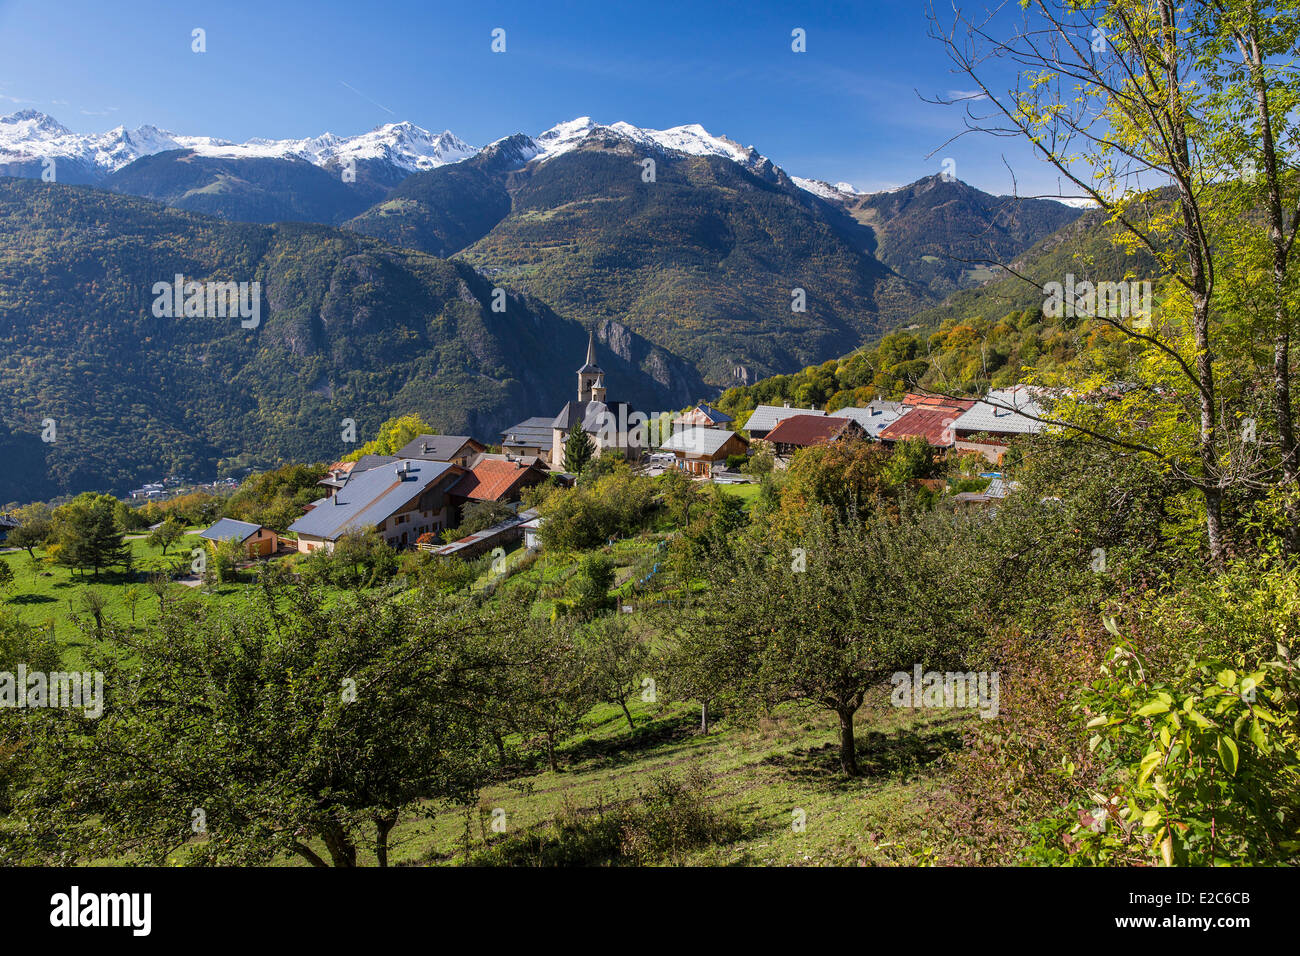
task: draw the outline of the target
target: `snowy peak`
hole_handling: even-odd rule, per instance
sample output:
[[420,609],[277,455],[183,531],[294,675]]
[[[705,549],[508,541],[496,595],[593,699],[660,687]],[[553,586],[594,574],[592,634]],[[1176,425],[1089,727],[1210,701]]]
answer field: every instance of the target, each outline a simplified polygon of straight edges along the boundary
[[657,147],[661,149],[694,155],[723,157],[751,169],[771,164],[752,147],[745,147],[723,136],[715,136],[699,124],[690,124],[663,130],[641,128],[621,121],[607,125],[597,124],[588,115],[556,125],[533,139],[540,149],[540,161],[548,160],[578,147],[591,136],[616,136],[648,148]]
[[[104,176],[143,157],[170,150],[189,149],[202,156],[233,159],[268,158],[299,160],[325,167],[349,161],[380,161],[409,172],[429,170],[473,157],[485,151],[470,145],[448,130],[434,133],[408,121],[388,123],[356,136],[341,136],[328,132],[311,138],[277,140],[257,138],[241,143],[210,137],[180,135],[148,124],[132,130],[121,126],[100,134],[75,134],[45,113],[29,109],[0,118],[0,164],[29,162],[49,157],[74,160]],[[771,177],[777,167],[753,148],[712,133],[697,123],[658,130],[638,127],[622,121],[602,125],[586,115],[556,125],[536,136],[517,134],[498,140],[485,149],[513,165],[547,161],[577,148],[592,137],[616,137],[644,149],[655,149],[697,156],[716,156],[730,160],[752,171]],[[795,178],[795,185],[822,198],[842,200],[858,193],[849,183],[830,185],[819,180]]]
[[201,155],[222,158],[267,158],[300,159],[320,166],[343,160],[383,160],[411,172],[459,161],[474,155],[478,151],[447,130],[435,134],[408,122],[385,124],[359,136],[341,137],[331,133],[303,140],[252,139],[242,144],[211,137],[182,136],[147,124],[131,131],[121,126],[102,134],[74,134],[46,114],[26,110],[0,118],[0,163],[27,161],[49,157],[77,160],[108,174],[142,157],[170,150],[190,149]]

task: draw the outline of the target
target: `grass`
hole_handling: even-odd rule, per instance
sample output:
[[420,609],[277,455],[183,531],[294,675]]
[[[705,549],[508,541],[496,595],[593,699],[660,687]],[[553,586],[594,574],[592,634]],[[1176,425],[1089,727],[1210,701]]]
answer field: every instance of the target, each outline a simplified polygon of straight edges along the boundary
[[[617,705],[600,705],[587,715],[580,733],[561,750],[561,771],[552,773],[539,758],[525,763],[511,779],[484,790],[478,807],[440,810],[432,819],[404,820],[391,834],[390,862],[394,865],[463,865],[494,849],[493,861],[509,855],[506,840],[534,846],[561,839],[556,821],[586,814],[594,816],[635,802],[666,775],[681,780],[692,768],[708,774],[710,804],[734,823],[738,834],[724,843],[693,849],[681,862],[691,865],[886,865],[913,861],[923,855],[926,819],[922,796],[940,782],[937,759],[957,746],[967,715],[893,709],[883,694],[859,713],[856,724],[861,775],[850,780],[839,771],[836,720],[826,713],[790,706],[757,724],[721,721],[707,735],[699,732],[699,708],[693,705],[629,702],[637,729],[632,733]],[[492,832],[493,812],[505,824],[505,833]]]
[[[88,639],[74,618],[88,618],[80,599],[87,589],[96,591],[105,598],[104,618],[108,622],[129,623],[133,620],[130,599],[132,588],[137,598],[134,611],[135,622],[143,623],[156,617],[158,601],[147,585],[151,572],[189,563],[191,550],[202,543],[194,531],[169,548],[166,557],[140,537],[130,537],[126,540],[134,559],[132,572],[126,574],[116,568],[101,570],[99,578],[56,565],[43,563],[34,577],[26,551],[16,551],[0,554],[0,560],[9,563],[15,579],[0,596],[0,606],[16,612],[25,623],[52,629],[55,639],[63,649],[63,661],[72,668],[80,664]],[[233,583],[206,592],[210,600],[222,601],[235,599],[243,587]],[[44,558],[43,549],[34,549],[38,558]],[[178,591],[183,585],[173,584]]]

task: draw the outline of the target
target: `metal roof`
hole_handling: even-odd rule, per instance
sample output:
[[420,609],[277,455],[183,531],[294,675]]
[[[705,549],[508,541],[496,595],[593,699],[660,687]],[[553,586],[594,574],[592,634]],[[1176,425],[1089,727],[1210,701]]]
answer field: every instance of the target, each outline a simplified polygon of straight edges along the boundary
[[864,407],[841,408],[830,413],[833,417],[849,418],[857,422],[872,438],[878,438],[881,431],[890,424],[900,418],[904,412],[903,406],[899,402],[875,401]]
[[677,430],[659,447],[663,451],[680,452],[691,454],[712,456],[737,434],[732,431],[701,426],[695,426]]
[[1041,417],[1043,412],[1032,393],[1021,385],[1009,389],[989,390],[985,400],[979,401],[955,420],[954,427],[958,432],[973,433],[986,432],[992,434],[1037,434],[1043,430],[1043,423],[1018,413],[1015,409],[1021,409],[1030,415]]
[[396,452],[397,459],[420,459],[432,461],[450,461],[461,454],[466,444],[479,444],[469,436],[424,434],[417,436]]
[[959,410],[948,407],[932,407],[928,406],[912,409],[881,431],[879,437],[885,441],[896,441],[914,437],[922,437],[933,447],[949,447],[954,444],[955,436],[954,423],[961,413]]
[[536,416],[527,419],[502,432],[502,447],[550,447],[553,440],[552,427],[553,417]]
[[[391,467],[376,468],[351,476],[345,486],[328,499],[324,500],[290,526],[289,531],[333,540],[344,533],[378,525],[447,475],[460,475],[464,470],[449,463],[404,458]],[[405,466],[410,468],[404,479],[397,472]]]
[[772,429],[782,420],[797,415],[825,416],[825,412],[812,409],[803,409],[795,407],[760,405],[751,414],[744,427],[745,430],[751,431],[755,429],[766,431]]
[[838,438],[847,430],[851,431],[859,427],[852,419],[833,416],[796,415],[785,419],[766,435],[764,440],[776,444],[785,444],[801,446],[808,446],[824,444]]
[[200,533],[199,537],[215,541],[233,541],[243,542],[261,530],[261,525],[223,517],[211,526]]

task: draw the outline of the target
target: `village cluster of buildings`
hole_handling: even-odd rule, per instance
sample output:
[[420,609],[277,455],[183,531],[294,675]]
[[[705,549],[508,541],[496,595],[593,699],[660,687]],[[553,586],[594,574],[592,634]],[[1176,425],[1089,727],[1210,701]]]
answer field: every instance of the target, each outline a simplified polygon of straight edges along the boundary
[[615,452],[636,463],[652,452],[679,470],[704,481],[727,474],[729,465],[765,444],[780,468],[800,449],[860,438],[889,443],[920,437],[935,448],[977,452],[996,465],[1013,437],[1042,430],[1034,391],[1024,386],[992,391],[981,401],[909,393],[899,402],[880,401],[832,412],[761,404],[750,414],[740,434],[727,414],[702,403],[672,421],[672,433],[654,448],[645,417],[607,397],[603,371],[597,363],[594,334],[589,339],[585,361],[578,371],[577,397],[552,416],[533,416],[502,432],[498,454],[470,436],[420,435],[392,455],[365,455],[355,462],[336,462],[320,482],[322,493],[288,529],[297,539],[283,541],[275,531],[256,524],[224,518],[201,534],[211,542],[237,540],[254,556],[272,554],[286,545],[304,553],[331,548],[348,533],[372,528],[395,548],[418,546],[446,555],[471,556],[510,539],[535,539],[539,519],[533,511],[518,512],[495,527],[438,548],[429,542],[460,522],[461,510],[471,502],[518,503],[524,490],[555,473],[565,477],[565,444],[577,428],[587,433],[595,456]]

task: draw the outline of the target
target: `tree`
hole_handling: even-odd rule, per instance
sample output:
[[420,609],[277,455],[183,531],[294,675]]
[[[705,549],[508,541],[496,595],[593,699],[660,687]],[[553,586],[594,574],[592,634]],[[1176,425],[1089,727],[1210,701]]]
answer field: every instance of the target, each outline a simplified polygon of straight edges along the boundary
[[7,538],[7,544],[26,550],[30,558],[34,556],[34,549],[45,544],[51,533],[51,510],[45,504],[31,504],[15,510],[13,517],[19,522],[18,527],[11,530]]
[[0,560],[0,593],[2,593],[13,583],[15,576],[13,571],[8,561]]
[[[931,512],[830,519],[814,512],[795,549],[779,537],[757,540],[704,570],[702,596],[682,609],[677,640],[696,646],[705,661],[720,663],[733,684],[725,689],[726,698],[745,707],[771,707],[783,702],[797,702],[830,710],[839,718],[841,769],[849,777],[858,774],[853,721],[869,689],[918,664],[930,670],[960,663],[982,630],[981,595],[972,545],[978,526],[967,516]],[[684,683],[711,687],[707,675],[703,681],[688,679]]]
[[403,816],[431,817],[445,806],[470,804],[489,775],[490,744],[480,706],[482,662],[468,652],[491,622],[452,604],[427,602],[418,609],[363,594],[329,598],[314,588],[273,583],[249,590],[248,601],[196,615],[180,606],[163,615],[158,627],[133,636],[106,629],[109,644],[93,661],[105,674],[107,700],[103,715],[93,723],[57,710],[27,711],[0,731],[23,735],[31,782],[14,801],[27,859],[72,861],[127,853],[159,866],[178,854],[192,864],[264,865],[292,854],[316,866],[355,867],[366,849],[382,867],[389,863],[390,833]]
[[594,455],[594,448],[590,438],[584,429],[579,425],[575,425],[565,440],[564,447],[563,466],[566,471],[576,475],[580,475]]
[[412,440],[423,434],[437,435],[437,431],[417,414],[408,414],[387,420],[381,425],[375,438],[344,458],[343,461],[357,461],[366,454],[385,455],[393,455]]
[[[1268,173],[1265,200],[1272,262],[1271,362],[1253,362],[1254,344],[1225,306],[1223,272],[1255,217],[1229,201],[1244,158],[1276,171],[1284,141],[1293,159],[1297,79],[1289,61],[1295,30],[1295,4],[1221,3],[1130,0],[1080,4],[1071,0],[1032,0],[1021,24],[997,36],[1004,21],[972,22],[959,10],[950,29],[931,21],[954,66],[980,95],[964,97],[968,130],[1023,138],[1077,191],[1096,202],[1112,223],[1121,249],[1153,259],[1164,293],[1158,310],[1115,310],[1087,294],[1069,305],[1106,334],[1135,347],[1124,367],[1098,367],[1094,376],[1076,384],[1073,400],[1056,403],[1049,420],[1142,457],[1159,474],[1172,475],[1199,494],[1211,565],[1221,569],[1230,548],[1225,503],[1235,491],[1296,482],[1290,375],[1293,318],[1284,307],[1290,259],[1277,254],[1294,239],[1299,218],[1277,231],[1281,178]],[[1272,392],[1276,432],[1265,442],[1237,420],[1253,418],[1256,393]],[[1011,90],[1000,89],[1008,63],[1015,78]],[[1242,61],[1231,66],[1222,54],[1233,47]],[[1126,281],[1137,276],[1113,275],[1107,281]]]
[[90,568],[97,579],[101,568],[117,564],[129,568],[131,561],[131,553],[116,522],[115,513],[117,500],[111,496],[86,492],[54,511],[52,534],[60,548],[57,558],[61,564],[81,570]]
[[184,524],[173,517],[168,517],[148,535],[147,543],[152,546],[161,548],[161,554],[166,555],[168,548],[176,543],[183,537],[185,530]]
[[[541,737],[544,743],[548,766],[552,772],[559,772],[558,745],[574,733],[594,700],[586,659],[578,642],[576,618],[561,616],[552,621],[543,622],[527,617],[517,621],[514,632],[502,641],[497,653],[509,670],[509,678],[497,691],[502,714],[514,731],[526,737]],[[518,609],[515,614],[527,614],[526,609]]]
[[650,659],[649,650],[641,636],[620,616],[605,616],[592,621],[582,630],[582,646],[590,665],[592,685],[598,700],[619,704],[631,730],[635,730],[635,724],[626,703],[639,689]]

